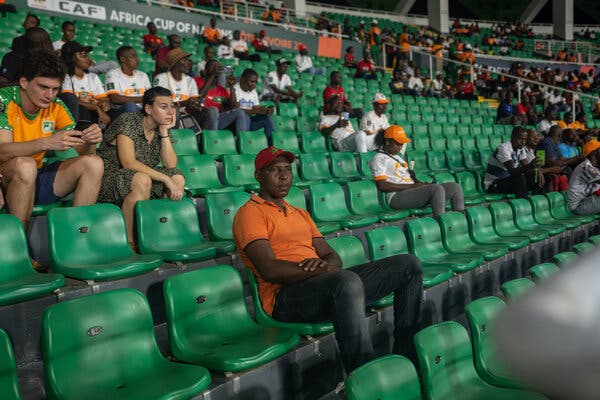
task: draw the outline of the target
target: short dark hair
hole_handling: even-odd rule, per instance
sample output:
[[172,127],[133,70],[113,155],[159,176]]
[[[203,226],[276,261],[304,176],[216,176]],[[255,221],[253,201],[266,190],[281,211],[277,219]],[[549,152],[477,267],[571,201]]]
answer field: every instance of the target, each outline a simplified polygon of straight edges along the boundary
[[258,73],[253,69],[251,68],[247,68],[242,72],[241,79],[246,79],[250,77],[251,76],[258,76]]
[[64,80],[66,72],[64,64],[54,52],[48,51],[41,51],[24,64],[22,76],[26,78],[29,82],[36,77],[57,78],[62,82]]
[[65,29],[67,26],[71,26],[75,27],[75,23],[72,21],[66,21],[62,23],[61,28],[61,29]]
[[38,27],[41,23],[39,17],[37,15],[30,13],[28,13],[25,18],[25,21],[28,18],[32,18],[36,20]]
[[522,126],[515,126],[512,131],[511,136],[511,138],[514,138],[523,133],[527,133],[527,130]]
[[120,63],[120,59],[123,55],[124,57],[124,53],[131,50],[134,50],[134,48],[130,46],[120,46],[116,51],[116,57],[118,62]]
[[142,109],[144,114],[146,114],[145,109],[145,105],[152,105],[157,97],[172,97],[172,93],[169,89],[159,86],[155,86],[145,92],[142,99]]

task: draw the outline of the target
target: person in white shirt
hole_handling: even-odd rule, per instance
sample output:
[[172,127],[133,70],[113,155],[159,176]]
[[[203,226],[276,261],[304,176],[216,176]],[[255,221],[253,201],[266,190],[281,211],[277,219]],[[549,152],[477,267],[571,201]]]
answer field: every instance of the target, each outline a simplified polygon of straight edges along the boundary
[[75,24],[71,21],[66,21],[62,23],[61,29],[62,31],[62,38],[52,43],[54,50],[60,52],[64,44],[73,40],[76,34],[75,31]]
[[276,63],[277,69],[268,73],[263,85],[263,90],[261,94],[261,100],[272,100],[276,102],[296,102],[303,94],[303,92],[294,90],[292,86],[292,82],[289,76],[286,72],[290,63],[286,58],[279,58]]
[[299,52],[295,58],[295,65],[297,72],[302,73],[308,73],[312,75],[319,75],[326,74],[326,68],[324,67],[314,68],[312,60],[310,56],[309,57],[307,46],[304,44],[300,44],[298,48]]
[[218,46],[217,51],[217,57],[220,59],[235,59],[233,50],[230,45],[230,41],[228,36],[224,36],[222,39],[221,44]]
[[376,93],[372,99],[373,109],[364,115],[360,122],[357,140],[357,152],[365,152],[377,150],[383,142],[383,133],[390,125],[387,117],[385,114],[389,100],[381,93]]
[[136,112],[140,110],[143,95],[145,91],[151,88],[150,81],[146,73],[138,70],[139,61],[135,49],[129,46],[121,46],[115,53],[121,67],[108,72],[105,82],[106,93],[110,101],[112,108],[109,113],[112,121],[123,112]]
[[580,215],[591,215],[600,213],[600,169],[598,168],[600,164],[600,142],[597,140],[590,140],[583,146],[582,151],[586,157],[585,161],[581,162],[574,170],[569,179],[569,187],[567,193],[569,209],[575,214]]
[[550,128],[554,125],[555,125],[552,121],[556,120],[556,114],[553,107],[549,107],[545,109],[544,114],[544,119],[540,121],[537,125],[537,130],[541,133],[545,135],[546,135]]
[[205,47],[203,51],[204,55],[204,59],[198,62],[197,67],[198,74],[201,76],[204,76],[205,68],[207,62],[215,58],[215,48],[209,45]]
[[230,45],[233,50],[235,58],[242,60],[249,60],[255,62],[260,62],[261,58],[259,54],[249,54],[248,46],[245,40],[241,40],[241,34],[239,30],[235,30],[233,33],[233,39],[230,44]]
[[269,144],[271,144],[271,139],[274,129],[274,123],[272,117],[274,111],[274,107],[259,106],[259,97],[256,88],[258,80],[258,75],[255,70],[249,68],[244,70],[240,78],[240,82],[234,85],[234,89],[239,108],[245,112],[249,120],[247,125],[249,126],[249,131],[255,131],[263,128]]
[[357,152],[357,140],[358,136],[350,120],[350,116],[348,112],[344,112],[344,104],[342,100],[339,96],[334,94],[327,99],[327,104],[328,114],[323,114],[319,122],[319,130],[323,135],[331,137],[333,148],[338,151],[342,151]]
[[160,73],[154,78],[153,86],[161,86],[170,90],[172,94],[174,102],[182,106],[186,106],[189,100],[197,100],[199,97],[197,86],[193,78],[186,74],[191,70],[192,63],[190,60],[191,53],[186,52],[180,48],[171,49],[167,54],[167,72]]
[[409,76],[408,85],[409,89],[412,91],[415,96],[421,96],[424,88],[424,85],[419,72],[420,71],[416,70],[414,76]]
[[420,208],[431,205],[434,215],[444,214],[446,200],[450,200],[453,211],[464,211],[464,196],[460,185],[454,182],[439,184],[432,184],[419,182],[405,160],[399,155],[410,140],[401,126],[392,125],[383,132],[384,143],[369,164],[377,189],[386,194],[386,200],[389,206],[394,209],[403,209]]
[[570,107],[566,104],[565,99],[561,94],[558,88],[555,91],[548,96],[546,106],[550,106],[554,107],[556,111],[561,112],[566,112],[570,111]]

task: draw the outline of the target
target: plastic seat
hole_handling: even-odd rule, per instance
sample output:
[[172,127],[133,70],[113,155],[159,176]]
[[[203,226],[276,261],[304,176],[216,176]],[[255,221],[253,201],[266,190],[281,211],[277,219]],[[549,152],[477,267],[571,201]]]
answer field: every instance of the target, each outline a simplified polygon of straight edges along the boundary
[[201,133],[202,153],[209,155],[215,159],[222,159],[223,155],[230,154],[237,154],[234,137],[232,132],[225,130],[212,131],[206,130]]
[[279,108],[278,112],[281,117],[292,118],[296,119],[294,118],[298,117],[298,110],[295,104],[293,103],[279,103],[278,109]]
[[250,194],[240,191],[216,194],[210,194],[205,196],[206,213],[209,237],[213,241],[233,241],[232,227],[233,219],[238,209],[250,199]]
[[27,239],[21,223],[17,218],[9,214],[1,214],[0,219],[0,240],[2,244],[2,250],[0,254],[0,306],[21,302],[44,296],[63,286],[65,282],[63,275],[49,273],[45,274],[38,273],[33,269],[29,255]]
[[234,155],[227,155],[223,156],[223,178],[226,185],[236,187],[242,187],[247,190],[259,190],[259,185],[254,175],[254,163],[255,155],[247,154],[242,154],[240,155],[236,154]]
[[263,130],[258,130],[256,131],[241,131],[237,133],[238,147],[240,154],[250,154],[256,156],[257,153],[268,146],[267,139]]
[[219,193],[231,191],[242,190],[242,187],[230,187],[224,186],[219,179],[215,160],[210,156],[197,154],[192,156],[182,156],[178,157],[178,167],[182,172],[185,178],[185,184],[186,190],[190,192],[193,196],[198,196],[211,193]]
[[[297,187],[291,186],[289,192],[285,199],[289,203],[293,206],[299,208],[303,209],[308,210],[303,190]],[[337,223],[333,222],[325,223],[317,223],[315,222],[319,230],[323,235],[327,235],[341,229],[341,226]]]
[[331,173],[334,178],[343,179],[348,181],[362,179],[362,178],[358,171],[355,157],[354,157],[353,153],[347,152],[330,152],[331,168]]
[[425,152],[421,151],[412,151],[407,154],[408,158],[408,161],[414,161],[414,172],[428,172],[427,156]]
[[560,220],[573,221],[581,221],[581,223],[589,223],[595,221],[595,216],[578,216],[571,213],[567,206],[565,198],[561,193],[555,192],[550,192],[545,194],[549,201],[549,206],[550,212],[553,218]]
[[427,163],[429,170],[434,171],[447,171],[448,167],[446,159],[445,152],[441,151],[431,151],[427,153]]
[[212,370],[235,372],[249,369],[266,363],[286,353],[298,343],[299,337],[295,331],[286,329],[261,326],[254,321],[247,310],[243,284],[238,272],[232,266],[220,265],[173,276],[164,282],[164,294],[171,353],[179,360],[204,366]]
[[92,400],[115,399],[190,399],[203,390],[211,383],[210,373],[204,367],[170,362],[161,355],[156,342],[151,311],[147,301],[141,293],[132,289],[117,289],[55,304],[45,310],[42,321],[42,342],[46,395],[49,400],[87,399]]
[[319,132],[301,132],[301,144],[303,153],[322,153],[327,151],[325,140],[324,136]]
[[194,131],[190,129],[171,129],[171,141],[176,154],[179,156],[186,155],[192,155],[199,154],[198,147],[196,135]]
[[562,224],[538,223],[534,218],[531,205],[527,199],[514,199],[509,201],[509,203],[514,212],[515,225],[522,230],[542,230],[553,236],[565,232],[566,228]]
[[329,165],[327,157],[327,153],[306,153],[308,154],[303,154],[299,161],[300,167],[301,179],[309,181],[332,181],[333,179],[330,173]]
[[[404,232],[397,226],[387,226],[365,232],[365,236],[371,260],[376,260],[388,257],[393,255],[404,254],[408,254],[408,248]],[[430,287],[438,284],[450,279],[453,275],[452,269],[442,266],[438,266],[432,265],[423,266],[423,287]]]
[[414,366],[407,358],[397,355],[387,355],[371,361],[352,371],[345,380],[345,391],[348,400],[370,400],[374,399],[387,400],[421,400],[421,393],[418,375]]
[[489,205],[489,209],[491,214],[495,231],[501,236],[508,236],[527,237],[532,242],[537,242],[548,238],[548,233],[540,229],[521,229],[516,226],[512,209],[509,204],[501,202],[497,202]]
[[453,253],[467,253],[481,256],[484,260],[489,261],[502,257],[508,253],[509,249],[501,244],[478,244],[473,242],[469,235],[468,223],[464,214],[460,212],[455,211],[442,214],[437,217],[442,231],[442,237],[445,248]]
[[545,225],[551,225],[555,226],[560,225],[564,226],[567,229],[573,229],[581,225],[581,220],[562,220],[556,219],[551,215],[550,210],[549,202],[546,196],[540,195],[529,196],[529,200],[531,204],[534,218],[537,223]]
[[572,247],[575,253],[579,254],[580,255],[589,251],[595,248],[597,246],[590,242],[583,242],[573,245]]
[[48,234],[50,259],[53,270],[67,276],[83,280],[108,280],[125,278],[145,273],[161,266],[163,262],[161,256],[150,254],[137,254],[132,251],[129,245],[123,215],[118,207],[112,204],[95,204],[97,205],[52,209],[48,215]]
[[347,183],[349,209],[352,214],[359,215],[374,215],[378,216],[379,220],[386,222],[396,221],[410,216],[410,210],[387,210],[382,207],[378,199],[379,195],[375,183],[371,181],[356,181]]
[[574,252],[566,251],[568,252],[563,252],[556,254],[552,257],[553,262],[557,265],[560,266],[571,263],[572,262],[578,257],[578,254]]
[[316,222],[337,222],[344,228],[355,228],[367,226],[375,223],[380,219],[374,215],[351,215],[346,206],[345,196],[342,187],[335,183],[324,183],[312,185],[309,190],[309,195],[311,207],[311,215]]
[[364,153],[358,153],[359,160],[360,170],[361,175],[366,178],[372,178],[372,173],[369,165],[370,161],[374,156],[377,152],[368,152]]
[[535,288],[535,283],[531,280],[527,278],[520,278],[512,280],[506,282],[501,285],[501,289],[503,293],[509,301],[513,301],[520,296],[526,293]]
[[300,154],[298,139],[294,131],[285,131],[277,130],[272,133],[273,146],[289,151],[296,155]]
[[201,233],[196,209],[192,201],[184,198],[180,201],[173,201],[166,199],[140,201],[136,203],[136,217],[139,249],[142,254],[157,254],[167,261],[174,262],[190,262],[210,259],[214,258],[217,254],[222,255],[234,251],[236,247],[230,242],[212,242],[204,240]]
[[430,266],[437,266],[449,268],[454,272],[461,272],[470,270],[484,263],[484,261],[482,257],[476,255],[460,253],[450,253],[443,245],[440,227],[434,218],[427,217],[410,220],[406,223],[407,235],[410,250],[421,262],[424,268]]
[[528,269],[529,274],[535,279],[533,280],[540,281],[546,279],[552,275],[560,271],[556,265],[552,263],[543,263],[534,266]]
[[452,149],[454,150],[449,150],[445,151],[445,155],[449,169],[454,172],[461,171],[465,169],[465,165],[464,165],[461,151],[457,149]]
[[588,241],[593,244],[596,245],[600,244],[600,235],[593,235],[588,237]]
[[14,354],[11,342],[8,336],[4,331],[0,329],[0,392],[3,400],[21,400],[19,389],[17,371]]
[[299,323],[282,322],[274,319],[268,314],[263,309],[259,295],[257,280],[251,270],[247,268],[247,273],[248,281],[252,296],[254,308],[253,308],[256,320],[261,325],[275,327],[292,329],[302,335],[306,335],[310,336],[315,335],[323,335],[333,332],[333,326],[331,322],[307,323],[297,322]]
[[523,384],[519,383],[517,378],[511,373],[501,361],[498,356],[498,351],[492,336],[494,331],[494,321],[500,313],[506,309],[506,304],[500,298],[493,296],[489,296],[473,301],[465,306],[465,310],[470,325],[473,344],[475,367],[480,377],[485,381],[491,385],[510,388],[522,388]]
[[486,200],[486,196],[478,192],[475,178],[470,171],[463,171],[455,173],[456,180],[461,186],[463,193],[465,205],[469,205],[480,204]]
[[468,334],[463,326],[453,320],[428,327],[417,333],[414,337],[415,346],[417,350],[420,368],[422,373],[423,389],[426,399],[433,400],[453,399],[458,397],[462,400],[541,400],[547,398],[539,394],[513,389],[502,388],[490,385],[480,378],[474,366],[471,345]]

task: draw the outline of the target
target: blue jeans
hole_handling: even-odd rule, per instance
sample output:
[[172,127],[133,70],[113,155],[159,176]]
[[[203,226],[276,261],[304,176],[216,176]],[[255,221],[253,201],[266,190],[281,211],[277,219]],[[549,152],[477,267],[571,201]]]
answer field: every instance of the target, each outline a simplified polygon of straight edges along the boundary
[[272,134],[274,130],[274,123],[270,115],[253,115],[248,117],[249,121],[249,131],[255,131],[260,129],[264,129],[265,134],[270,145],[271,142]]
[[371,304],[393,292],[394,296],[394,340],[393,353],[405,355],[416,362],[416,354],[412,340],[419,327],[421,313],[422,291],[422,267],[417,258],[411,255],[405,254],[390,257],[350,268],[332,272],[326,272],[298,283],[282,287],[277,294],[273,314],[274,319],[287,322],[316,322],[329,321],[333,323],[336,338],[346,373],[375,358],[366,315],[366,305]]
[[245,131],[249,131],[249,124],[245,112],[240,108],[228,111],[219,112],[216,107],[206,107],[208,120],[206,123],[208,130],[214,130],[225,129],[234,123],[235,127],[235,132]]
[[311,67],[307,69],[301,72],[301,73],[305,73],[313,75],[325,75],[327,71],[325,67],[321,67],[315,68],[316,67]]
[[109,116],[111,120],[111,123],[120,115],[123,113],[133,112],[137,112],[141,110],[141,106],[136,103],[132,102],[128,102],[123,104],[118,108],[112,108],[109,112]]

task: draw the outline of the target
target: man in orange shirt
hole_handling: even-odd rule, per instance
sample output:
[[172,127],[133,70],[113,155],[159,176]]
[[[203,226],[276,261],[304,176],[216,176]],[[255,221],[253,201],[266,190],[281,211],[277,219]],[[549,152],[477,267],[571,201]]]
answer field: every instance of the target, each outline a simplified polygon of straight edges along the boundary
[[216,26],[216,22],[215,18],[210,18],[210,25],[205,27],[202,34],[203,42],[214,45],[219,45],[221,40],[221,34],[220,30]]
[[294,207],[284,200],[292,184],[292,163],[296,157],[291,153],[271,146],[258,153],[255,160],[255,176],[260,185],[259,195],[253,195],[247,203],[238,210],[233,222],[233,234],[237,249],[245,265],[250,268],[258,281],[260,298],[265,311],[277,320],[288,322],[311,322],[332,321],[342,360],[347,373],[375,357],[365,311],[367,305],[393,292],[394,296],[394,353],[403,354],[415,361],[415,351],[411,338],[418,328],[422,296],[422,272],[420,262],[412,255],[399,255],[344,269],[340,257],[327,243],[306,210]]

